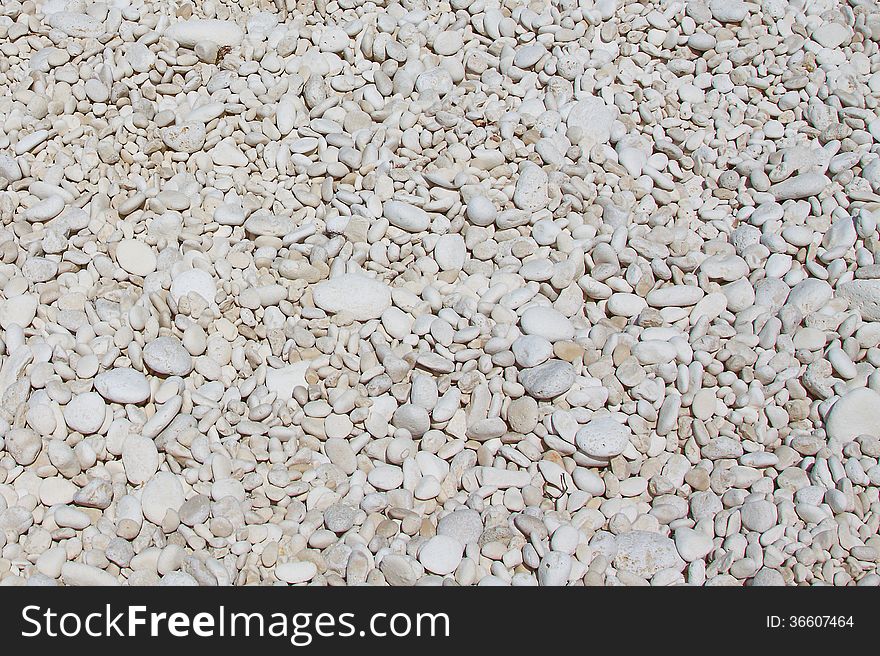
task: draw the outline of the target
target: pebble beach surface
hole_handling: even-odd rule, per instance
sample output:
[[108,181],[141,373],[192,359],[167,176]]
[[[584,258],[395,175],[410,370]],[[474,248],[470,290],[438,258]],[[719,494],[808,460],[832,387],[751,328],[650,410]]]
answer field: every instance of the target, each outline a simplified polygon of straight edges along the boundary
[[871,0],[2,0],[0,21],[0,585],[379,585],[651,586],[880,585],[880,507],[880,8]]

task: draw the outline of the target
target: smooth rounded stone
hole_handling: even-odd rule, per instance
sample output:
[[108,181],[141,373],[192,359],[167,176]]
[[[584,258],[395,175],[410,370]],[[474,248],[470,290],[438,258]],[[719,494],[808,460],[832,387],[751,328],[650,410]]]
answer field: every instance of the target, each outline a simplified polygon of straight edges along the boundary
[[764,587],[771,586],[777,587],[785,585],[785,580],[780,572],[775,569],[767,567],[762,567],[755,575],[752,579],[752,586]]
[[554,398],[568,391],[572,387],[575,377],[574,369],[569,363],[554,359],[533,368],[522,370],[519,374],[519,381],[529,395],[537,399],[549,399]]
[[470,438],[481,442],[500,437],[507,432],[507,426],[504,421],[499,418],[496,417],[492,418],[480,419],[472,422],[468,425],[466,434]]
[[23,328],[28,327],[33,321],[36,316],[39,302],[36,296],[29,294],[22,294],[22,295],[10,297],[0,303],[0,325],[4,330],[8,330],[12,325],[17,325]]
[[52,196],[35,204],[26,210],[25,216],[28,221],[32,223],[39,223],[46,222],[58,216],[64,210],[65,204],[64,200],[59,196]]
[[194,293],[201,297],[206,301],[210,303],[214,302],[217,291],[215,280],[209,273],[201,269],[191,269],[182,272],[174,276],[171,285],[170,294],[176,303],[183,297],[190,293]]
[[727,282],[734,281],[747,275],[749,271],[748,265],[743,258],[737,255],[717,255],[706,259],[700,266],[700,272],[712,279],[720,279]]
[[611,295],[606,302],[606,310],[610,315],[630,318],[639,315],[648,305],[646,300],[635,294],[622,292],[618,292]]
[[630,573],[643,578],[649,578],[661,570],[668,569],[674,569],[680,571],[684,568],[685,562],[679,555],[673,540],[658,533],[639,530],[619,534],[616,538],[616,554],[613,559],[614,567],[618,570]]
[[66,586],[119,586],[120,584],[116,577],[111,573],[94,566],[78,562],[65,562],[61,568],[61,578]]
[[326,438],[343,438],[348,436],[353,428],[353,424],[347,415],[332,414],[325,418],[324,425]]
[[524,263],[520,268],[519,273],[525,280],[530,281],[546,282],[551,279],[554,273],[554,268],[552,263],[544,259],[533,259]]
[[261,213],[255,213],[244,221],[244,227],[247,232],[259,236],[283,237],[292,232],[296,229],[296,225],[293,219],[289,217],[272,215]]
[[298,562],[289,562],[276,565],[274,573],[279,580],[289,584],[296,584],[308,582],[316,576],[318,572],[317,565],[310,561],[302,561]]
[[532,43],[525,46],[519,47],[514,58],[514,65],[520,68],[527,69],[534,67],[543,57],[547,53],[547,49],[540,43]]
[[117,244],[116,254],[117,262],[122,269],[131,274],[143,277],[151,273],[156,270],[157,259],[151,248],[148,245],[133,239],[124,239]]
[[466,508],[460,508],[446,515],[440,519],[437,525],[437,535],[447,536],[453,538],[458,542],[463,545],[477,542],[484,530],[482,519],[479,512]]
[[462,559],[464,545],[453,537],[438,534],[428,539],[420,548],[418,554],[418,559],[427,571],[443,576],[450,574],[455,571]]
[[550,543],[551,549],[554,551],[564,553],[571,555],[575,553],[580,542],[582,535],[580,531],[570,524],[562,524],[553,532]]
[[593,471],[582,467],[577,467],[572,474],[573,481],[579,490],[587,492],[596,497],[604,495],[606,487],[604,481],[600,475]]
[[195,587],[199,586],[198,581],[191,575],[185,572],[179,571],[172,571],[163,575],[156,585],[159,586],[182,587]]
[[531,432],[536,427],[538,420],[538,404],[536,400],[529,396],[524,396],[510,402],[507,412],[507,422],[510,429],[516,432],[524,434]]
[[607,143],[611,137],[612,127],[616,118],[616,109],[606,104],[604,100],[595,96],[587,96],[580,99],[570,107],[566,120],[567,125],[569,129],[575,128],[579,134],[575,137],[580,145],[588,149],[598,144]]
[[869,435],[880,438],[880,394],[869,388],[857,388],[848,392],[835,402],[825,419],[825,431],[829,442],[840,445],[848,443],[861,435]]
[[748,7],[743,0],[710,0],[709,5],[709,9],[713,18],[722,23],[739,23],[743,21],[748,14]]
[[324,524],[327,529],[338,534],[344,533],[353,527],[359,511],[351,505],[344,503],[340,503],[332,505],[323,512]]
[[143,373],[129,368],[116,368],[98,375],[94,381],[95,390],[108,401],[125,404],[139,404],[149,399],[151,392],[150,385]]
[[837,295],[847,300],[850,308],[858,311],[863,320],[871,322],[880,321],[880,279],[857,279],[838,285],[836,289]]
[[825,281],[812,278],[807,278],[796,285],[792,288],[786,301],[786,305],[792,306],[799,310],[803,316],[814,313],[823,307],[831,300],[833,293],[831,286]]
[[402,469],[400,467],[389,465],[379,465],[370,471],[367,477],[369,483],[378,490],[384,491],[396,489],[403,483],[404,477]]
[[229,20],[191,18],[187,20],[182,20],[168,26],[164,32],[164,36],[175,41],[185,48],[192,48],[198,43],[208,41],[220,46],[233,47],[239,45],[244,37],[244,32],[238,24]]
[[553,355],[553,346],[546,338],[536,335],[525,335],[516,339],[511,346],[517,365],[524,368],[528,368],[535,367],[549,360]]
[[422,209],[406,202],[394,200],[387,200],[383,206],[383,216],[393,225],[403,230],[414,233],[426,231],[430,224],[430,216]]
[[144,347],[142,356],[144,362],[152,372],[172,376],[187,376],[193,369],[193,360],[192,356],[179,339],[174,336],[163,336],[153,340]]
[[20,427],[10,429],[4,437],[5,443],[5,449],[17,464],[24,466],[28,466],[36,460],[42,449],[42,438],[33,430],[29,428]]
[[549,201],[549,194],[548,187],[549,181],[547,173],[540,167],[532,163],[528,163],[523,166],[517,179],[513,197],[513,203],[518,209],[533,212],[546,207]]
[[106,411],[106,404],[104,400],[97,392],[86,392],[74,396],[64,407],[63,416],[68,427],[85,435],[90,435],[96,433],[104,423]]
[[702,532],[686,527],[680,527],[675,530],[673,538],[679,554],[684,561],[689,563],[698,560],[702,559],[710,553],[714,547],[712,537]]
[[442,271],[459,270],[463,267],[467,257],[467,251],[465,242],[462,236],[458,234],[448,234],[440,237],[434,247],[433,254],[435,260]]
[[157,473],[160,462],[160,457],[155,444],[151,439],[134,434],[129,434],[122,446],[122,461],[128,481],[133,485],[141,485],[151,479]]
[[321,35],[319,42],[319,49],[323,52],[332,52],[336,53],[343,52],[349,43],[349,37],[342,29],[336,28],[331,28],[324,31]]
[[704,388],[697,392],[694,396],[691,406],[691,412],[697,419],[706,420],[710,418],[714,415],[717,408],[717,397],[716,390],[712,388]]
[[758,500],[744,503],[740,510],[743,527],[749,530],[762,533],[775,526],[777,519],[777,511],[776,507],[772,502],[765,500]]
[[205,495],[199,494],[192,497],[182,504],[178,510],[178,516],[180,520],[184,525],[192,527],[202,524],[207,521],[210,515],[210,509],[211,501],[209,497]]
[[812,243],[814,234],[813,231],[805,226],[790,226],[783,229],[782,234],[783,239],[790,244],[799,247],[805,247]]
[[777,201],[792,200],[796,200],[818,195],[823,191],[830,186],[831,182],[825,175],[817,172],[808,172],[799,174],[771,186],[770,192]]
[[570,340],[574,337],[575,331],[571,320],[553,308],[545,306],[535,306],[526,310],[520,318],[520,326],[523,332],[528,335],[538,335],[552,342]]
[[412,563],[410,557],[387,552],[379,564],[379,569],[384,576],[386,582],[391,586],[412,586],[416,584],[416,574]]
[[594,458],[601,459],[609,459],[621,454],[629,444],[632,437],[632,432],[629,427],[610,417],[601,417],[591,420],[578,430],[575,439],[575,444],[580,451]]
[[213,216],[213,220],[220,225],[228,225],[235,226],[244,225],[246,218],[245,213],[240,206],[232,204],[224,204],[217,207]]
[[75,495],[78,489],[74,483],[60,476],[55,476],[43,479],[39,486],[38,494],[40,501],[43,505],[48,507],[59,504],[68,504],[73,503]]
[[485,196],[478,195],[473,197],[467,202],[466,211],[466,216],[471,223],[478,226],[488,226],[493,224],[498,214],[498,211],[493,202]]
[[641,365],[652,365],[666,363],[675,360],[677,353],[675,345],[669,342],[660,340],[646,340],[635,344],[632,348],[632,354]]
[[460,52],[464,45],[462,32],[458,30],[445,30],[434,37],[432,47],[435,53],[442,56],[451,56]]
[[672,285],[655,289],[648,293],[645,299],[648,305],[655,308],[672,307],[689,307],[695,305],[698,301],[704,297],[705,293],[700,287],[689,285]]
[[169,510],[178,511],[185,501],[184,491],[179,478],[171,472],[160,471],[147,481],[142,490],[141,497],[142,512],[146,519],[156,525],[161,525]]
[[357,470],[357,458],[355,453],[350,444],[347,440],[339,438],[329,438],[324,444],[324,449],[325,453],[332,463],[338,467],[349,476]]
[[169,126],[162,129],[160,134],[163,142],[168,148],[176,152],[191,154],[197,153],[203,149],[206,139],[206,129],[203,123],[190,122],[177,125]]
[[392,423],[395,427],[407,429],[413,437],[418,438],[425,434],[430,428],[430,417],[427,410],[420,406],[413,404],[405,404],[398,407],[394,412],[392,419]]
[[383,282],[360,274],[350,273],[329,279],[320,283],[313,288],[313,299],[316,306],[333,314],[344,311],[348,313],[357,321],[364,321],[379,318],[382,314],[391,304],[391,289]]
[[755,300],[755,291],[751,284],[747,278],[740,278],[742,279],[727,284],[722,287],[722,292],[727,299],[727,309],[732,312],[737,313],[742,311],[752,306]]

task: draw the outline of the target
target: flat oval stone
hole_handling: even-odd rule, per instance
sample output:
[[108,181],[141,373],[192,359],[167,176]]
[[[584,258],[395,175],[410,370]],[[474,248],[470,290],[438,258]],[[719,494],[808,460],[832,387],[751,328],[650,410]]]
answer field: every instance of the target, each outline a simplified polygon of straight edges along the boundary
[[646,299],[649,306],[657,308],[670,307],[688,307],[697,303],[706,293],[699,287],[691,285],[670,285],[653,290],[647,294]]
[[355,320],[364,321],[381,317],[382,313],[391,305],[391,290],[389,286],[379,280],[355,273],[348,273],[320,283],[313,288],[313,299],[316,306],[330,313],[336,313],[345,311],[351,314]]
[[829,441],[838,444],[845,444],[852,441],[860,435],[869,435],[880,438],[880,394],[869,388],[857,388],[847,393],[835,402],[825,419],[825,429]]
[[611,417],[601,417],[591,420],[577,431],[575,442],[580,451],[594,458],[609,459],[621,454],[629,444],[632,436],[632,432],[629,427],[615,420]]
[[403,472],[400,467],[389,465],[381,465],[371,470],[367,477],[369,483],[378,490],[384,491],[396,489],[402,484],[404,479]]
[[409,232],[421,232],[426,230],[430,224],[430,218],[427,212],[420,208],[406,202],[394,200],[389,200],[384,203],[383,210],[384,217],[393,225]]
[[553,347],[551,343],[543,337],[536,335],[523,335],[515,340],[511,346],[516,362],[520,367],[529,368],[535,367],[549,360],[553,355]]
[[149,383],[143,373],[129,368],[116,368],[98,375],[95,379],[94,384],[95,388],[100,395],[109,401],[124,404],[138,404],[148,400],[151,392]]
[[154,372],[167,375],[180,376],[187,376],[193,370],[193,358],[178,338],[173,336],[163,336],[155,339],[145,346],[143,350],[143,361]]
[[831,184],[829,178],[818,172],[809,172],[797,175],[773,185],[770,190],[777,201],[802,199],[818,195]]
[[457,540],[447,535],[435,535],[427,540],[419,550],[418,555],[419,562],[430,572],[443,576],[455,571],[462,559],[464,545]]
[[151,248],[145,243],[132,239],[124,239],[117,245],[116,254],[117,262],[121,268],[131,274],[143,277],[151,273],[156,270],[157,259]]
[[72,429],[86,435],[94,434],[100,429],[104,421],[106,410],[106,404],[104,400],[97,392],[86,392],[74,396],[64,407],[63,414],[66,424]]
[[464,545],[477,541],[480,537],[484,529],[482,520],[480,514],[473,510],[466,508],[461,508],[450,513],[441,518],[437,526],[437,534],[451,537],[455,539],[460,543]]
[[122,446],[122,461],[128,481],[133,485],[140,485],[151,479],[158,470],[160,458],[156,445],[151,439],[134,434],[129,434]]
[[8,330],[12,325],[17,325],[24,328],[30,325],[35,318],[39,302],[36,296],[29,294],[24,294],[12,297],[0,302],[0,325],[4,330]]
[[141,496],[141,504],[144,517],[154,524],[160,525],[169,510],[178,511],[185,501],[183,488],[179,479],[175,474],[165,471],[161,471],[152,476],[144,486]]
[[519,375],[519,380],[530,396],[539,399],[551,399],[568,391],[574,383],[575,375],[573,367],[569,363],[554,359],[533,368],[521,371]]
[[289,584],[305,583],[313,578],[317,575],[317,566],[313,563],[309,561],[303,561],[301,562],[293,562],[283,563],[276,566],[274,571],[277,578]]
[[520,318],[521,329],[528,335],[538,335],[552,342],[570,340],[574,337],[575,331],[572,322],[565,316],[553,308],[545,306],[536,306],[526,310]]
[[296,227],[295,222],[292,218],[288,217],[271,215],[260,213],[255,213],[248,218],[244,223],[245,230],[250,233],[259,236],[265,236],[282,237],[294,231]]
[[467,252],[465,242],[462,236],[458,234],[448,234],[440,237],[435,245],[433,253],[434,258],[441,270],[445,271],[462,269],[466,260]]

